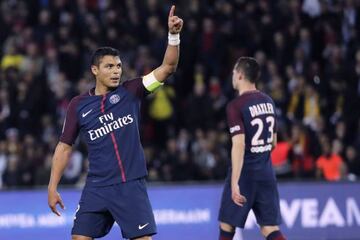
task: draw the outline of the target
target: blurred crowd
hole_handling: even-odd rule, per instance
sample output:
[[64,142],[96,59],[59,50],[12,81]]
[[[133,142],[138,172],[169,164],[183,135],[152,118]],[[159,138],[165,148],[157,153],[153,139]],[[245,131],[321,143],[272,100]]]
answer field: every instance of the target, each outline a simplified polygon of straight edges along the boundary
[[[94,85],[94,80],[89,71],[89,59],[95,48],[106,45],[120,49],[123,66],[123,80],[146,74],[161,63],[167,40],[167,17],[171,4],[176,4],[176,13],[184,19],[185,24],[181,37],[181,57],[177,73],[169,79],[166,85],[146,100],[142,107],[143,115],[141,133],[148,165],[149,181],[182,181],[221,180],[225,177],[230,159],[229,151],[231,140],[228,133],[225,110],[227,102],[235,96],[231,83],[232,67],[239,56],[254,56],[261,65],[262,75],[258,88],[270,95],[276,103],[278,119],[278,145],[272,154],[274,167],[279,178],[289,179],[324,179],[328,181],[355,180],[360,176],[360,3],[354,0],[255,0],[145,0],[126,0],[122,1],[98,0],[3,0],[0,4],[0,188],[46,185],[49,178],[52,154],[58,141],[68,104],[72,97],[86,91]],[[86,146],[78,140],[62,180],[63,184],[82,184],[87,174]]]

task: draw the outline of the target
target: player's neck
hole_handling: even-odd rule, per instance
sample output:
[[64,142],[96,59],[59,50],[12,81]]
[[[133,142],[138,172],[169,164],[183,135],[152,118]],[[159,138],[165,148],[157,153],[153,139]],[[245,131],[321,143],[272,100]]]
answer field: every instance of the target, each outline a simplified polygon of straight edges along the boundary
[[238,89],[239,95],[241,95],[247,92],[251,91],[255,91],[257,90],[255,84],[250,84],[252,85],[247,84],[243,86],[242,86]]
[[97,95],[104,95],[111,91],[112,90],[107,87],[103,85],[97,83],[95,87],[94,94]]

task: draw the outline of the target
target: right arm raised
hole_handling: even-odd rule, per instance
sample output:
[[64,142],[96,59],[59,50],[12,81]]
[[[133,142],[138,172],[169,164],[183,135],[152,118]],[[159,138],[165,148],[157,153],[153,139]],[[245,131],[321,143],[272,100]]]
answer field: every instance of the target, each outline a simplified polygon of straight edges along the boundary
[[49,206],[53,213],[54,213],[59,216],[61,215],[57,209],[56,210],[56,205],[59,204],[63,210],[65,207],[59,194],[57,191],[57,187],[59,183],[65,169],[70,159],[70,155],[72,151],[72,146],[62,142],[59,142],[55,150],[52,161],[51,175],[48,187],[48,202]]

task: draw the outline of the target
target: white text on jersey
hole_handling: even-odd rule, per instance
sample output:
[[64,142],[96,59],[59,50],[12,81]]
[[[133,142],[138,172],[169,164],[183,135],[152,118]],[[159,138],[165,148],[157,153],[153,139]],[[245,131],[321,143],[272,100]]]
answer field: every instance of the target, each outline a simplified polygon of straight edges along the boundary
[[125,115],[127,116],[120,117],[116,120],[114,120],[114,117],[112,113],[108,113],[110,114],[105,114],[99,117],[99,120],[104,126],[94,130],[89,130],[88,132],[91,140],[93,141],[108,134],[108,133],[112,132],[117,129],[121,128],[129,124],[133,123],[134,120],[131,114]]
[[266,114],[274,114],[274,109],[272,104],[270,103],[260,103],[255,105],[249,106],[250,113],[253,118],[257,116],[263,115]]
[[104,119],[106,121],[114,120],[113,114],[111,113],[107,114],[105,114],[99,117],[99,121],[102,123],[104,123]]

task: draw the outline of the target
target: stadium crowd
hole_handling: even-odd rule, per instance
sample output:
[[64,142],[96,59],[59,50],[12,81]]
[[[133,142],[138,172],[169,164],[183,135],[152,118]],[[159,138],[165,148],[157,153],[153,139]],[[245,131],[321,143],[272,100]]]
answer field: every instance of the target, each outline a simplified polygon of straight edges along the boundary
[[[277,106],[279,144],[272,154],[274,167],[279,178],[294,179],[356,180],[360,175],[360,5],[356,0],[281,0],[277,1],[259,0],[188,0],[182,1],[148,0],[144,1],[136,0],[115,1],[105,0],[30,0],[3,0],[0,4],[0,188],[46,185],[49,179],[52,153],[60,135],[67,106],[72,97],[86,91],[95,84],[89,70],[89,60],[92,52],[99,46],[107,45],[120,49],[123,66],[123,80],[146,74],[161,62],[167,39],[167,14],[171,4],[176,3],[177,14],[184,19],[185,24],[181,38],[181,57],[177,73],[168,80],[167,84],[143,103],[142,140],[148,163],[149,181],[222,180],[225,176],[229,162],[230,137],[227,129],[225,109],[227,103],[234,95],[231,84],[231,75],[234,62],[241,55],[255,56],[262,68],[262,82],[258,87],[273,98]],[[80,140],[75,145],[71,160],[62,180],[64,184],[82,184],[87,171],[86,148]]]

